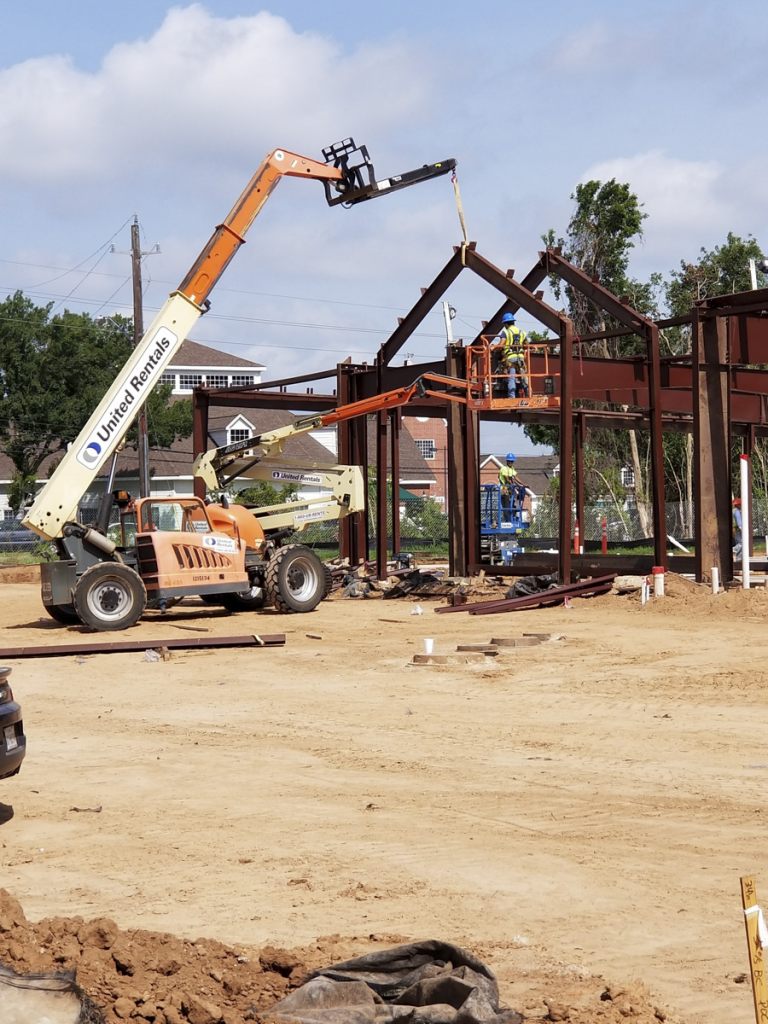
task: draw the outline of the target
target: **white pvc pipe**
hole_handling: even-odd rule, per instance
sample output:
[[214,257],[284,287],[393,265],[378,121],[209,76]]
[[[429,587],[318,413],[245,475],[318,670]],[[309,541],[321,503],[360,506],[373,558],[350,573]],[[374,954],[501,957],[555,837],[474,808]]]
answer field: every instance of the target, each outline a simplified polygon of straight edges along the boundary
[[750,589],[750,561],[749,554],[751,531],[750,521],[749,468],[749,456],[743,453],[740,457],[741,512],[742,522],[742,589]]
[[652,567],[652,573],[654,597],[660,598],[665,596],[665,574],[662,567]]
[[718,594],[720,589],[719,580],[719,569],[716,567],[712,567],[711,572],[711,578],[712,594]]

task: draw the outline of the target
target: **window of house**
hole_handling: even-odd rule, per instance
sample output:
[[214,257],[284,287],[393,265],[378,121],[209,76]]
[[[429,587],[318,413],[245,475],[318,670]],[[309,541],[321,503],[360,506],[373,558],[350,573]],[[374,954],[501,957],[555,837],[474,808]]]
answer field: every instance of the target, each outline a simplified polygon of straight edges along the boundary
[[635,478],[633,469],[629,467],[622,467],[620,475],[622,485],[626,488],[633,488],[635,485]]
[[228,431],[229,437],[229,443],[233,443],[245,440],[251,436],[251,432],[249,430],[241,428],[233,428]]
[[227,387],[229,382],[228,374],[206,374],[206,382],[209,387]]
[[176,386],[176,373],[163,373],[160,378],[159,383],[162,385],[171,385],[175,390]]
[[203,379],[201,374],[180,373],[179,376],[179,390],[191,390],[201,384]]
[[253,385],[255,382],[255,377],[252,375],[233,375],[232,380],[232,386],[236,386]]
[[433,461],[436,457],[436,445],[434,439],[417,439],[415,443],[422,457],[427,461]]

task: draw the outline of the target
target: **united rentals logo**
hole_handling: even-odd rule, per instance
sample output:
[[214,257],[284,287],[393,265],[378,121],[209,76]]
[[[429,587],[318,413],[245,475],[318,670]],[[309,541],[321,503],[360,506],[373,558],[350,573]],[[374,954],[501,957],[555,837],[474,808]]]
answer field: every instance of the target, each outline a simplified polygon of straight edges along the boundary
[[315,484],[322,484],[322,477],[316,474],[288,471],[278,471],[276,470],[272,472],[272,479],[292,482],[296,483]]
[[110,444],[120,439],[132,420],[134,408],[138,409],[157,381],[164,366],[166,354],[177,341],[177,335],[165,327],[160,327],[152,339],[142,365],[133,371],[122,395],[116,396],[112,408],[105,411],[91,431],[76,456],[78,462],[87,468],[94,469],[98,467],[108,451]]

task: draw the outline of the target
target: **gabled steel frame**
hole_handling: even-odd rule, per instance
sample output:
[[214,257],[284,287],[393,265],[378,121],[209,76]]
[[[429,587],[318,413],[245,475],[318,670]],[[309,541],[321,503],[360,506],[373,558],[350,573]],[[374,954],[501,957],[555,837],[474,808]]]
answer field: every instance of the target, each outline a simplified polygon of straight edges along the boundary
[[[653,322],[567,261],[557,249],[547,249],[520,282],[485,259],[472,241],[455,252],[379,350],[373,365],[344,362],[327,370],[245,387],[194,391],[194,454],[208,448],[208,405],[291,409],[295,411],[323,410],[407,385],[426,371],[460,378],[466,373],[466,349],[462,342],[448,346],[444,360],[394,367],[391,362],[465,268],[474,273],[504,295],[503,302],[482,328],[482,335],[498,334],[504,313],[524,310],[558,336],[559,355],[550,357],[550,372],[560,376],[560,407],[556,410],[520,410],[478,413],[454,402],[427,396],[410,403],[405,414],[446,418],[448,425],[448,500],[450,531],[450,572],[465,576],[480,567],[477,497],[479,489],[479,419],[558,424],[560,440],[558,573],[561,583],[570,583],[574,453],[576,518],[583,522],[584,486],[583,447],[589,429],[648,429],[651,440],[651,478],[655,565],[667,565],[663,465],[663,430],[693,431],[695,443],[697,577],[706,579],[711,565],[720,565],[724,580],[733,575],[730,542],[730,432],[743,436],[748,450],[757,436],[768,436],[768,372],[743,365],[768,362],[768,289],[701,301],[688,316]],[[402,410],[392,410],[376,416],[376,560],[379,576],[386,575],[389,533],[394,554],[399,550],[398,480],[398,441]],[[551,274],[558,276],[618,322],[622,327],[578,339],[571,319],[544,302],[539,286]],[[645,356],[625,359],[574,356],[574,346],[581,342],[635,334],[645,345]],[[367,422],[364,418],[339,423],[339,460],[368,469]],[[371,556],[367,511],[341,521],[340,551],[355,564]],[[692,326],[692,353],[682,357],[660,356],[659,329],[683,323]],[[297,384],[335,379],[334,392],[288,391]],[[574,407],[574,401],[613,406],[620,409]],[[195,491],[202,496],[202,481],[195,481]]]

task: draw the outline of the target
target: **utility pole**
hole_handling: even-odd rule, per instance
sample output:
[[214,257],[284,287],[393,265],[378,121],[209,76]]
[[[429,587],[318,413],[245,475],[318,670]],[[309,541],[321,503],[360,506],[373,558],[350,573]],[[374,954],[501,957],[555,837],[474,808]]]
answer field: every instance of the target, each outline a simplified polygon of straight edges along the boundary
[[451,320],[456,316],[456,309],[450,305],[449,301],[443,301],[442,306],[445,325],[447,343],[450,345],[454,344],[454,339]]
[[[144,334],[143,317],[143,308],[140,236],[138,219],[136,215],[131,226],[131,246],[133,293],[134,347],[138,346]],[[146,497],[150,495],[149,449],[146,404],[141,405],[137,418],[138,438],[138,462],[140,497]]]

